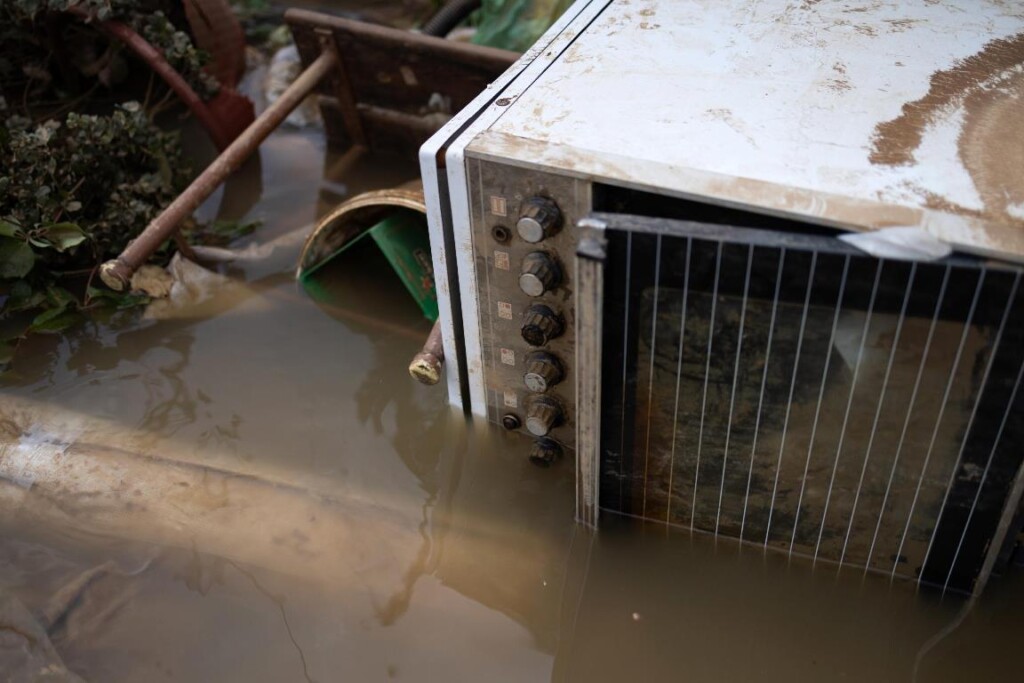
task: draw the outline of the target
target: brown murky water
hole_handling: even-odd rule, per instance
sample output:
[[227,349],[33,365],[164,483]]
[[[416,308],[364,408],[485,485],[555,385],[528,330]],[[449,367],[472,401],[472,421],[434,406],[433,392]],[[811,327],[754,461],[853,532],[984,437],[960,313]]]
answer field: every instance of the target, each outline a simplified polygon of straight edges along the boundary
[[[316,133],[279,132],[263,147],[260,167],[250,167],[203,210],[243,211],[264,223],[250,241],[281,244],[269,257],[224,268],[232,283],[199,308],[85,326],[64,337],[35,337],[25,346],[0,402],[0,680],[118,681],[656,681],[911,681],[927,681],[1016,680],[1021,672],[1017,644],[1024,633],[1024,574],[995,578],[981,601],[964,616],[960,599],[915,593],[910,585],[796,561],[722,541],[610,520],[596,537],[574,526],[571,463],[540,471],[526,462],[523,443],[451,412],[442,390],[413,384],[404,368],[430,328],[396,280],[376,277],[387,266],[370,251],[324,271],[313,291],[301,291],[291,278],[302,235],[324,207],[323,172],[334,164]],[[415,177],[416,167],[404,160],[367,158],[329,177],[335,193],[387,187]]]

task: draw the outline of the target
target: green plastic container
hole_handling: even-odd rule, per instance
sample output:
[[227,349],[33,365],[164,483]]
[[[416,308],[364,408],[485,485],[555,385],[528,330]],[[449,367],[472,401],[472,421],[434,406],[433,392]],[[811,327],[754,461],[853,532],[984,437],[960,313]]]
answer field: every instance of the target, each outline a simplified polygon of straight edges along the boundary
[[371,238],[384,255],[407,290],[413,297],[427,318],[432,322],[438,319],[438,306],[433,274],[428,231],[424,214],[411,210],[397,209],[394,213],[357,237],[350,240],[327,258],[304,272],[300,280],[305,285],[310,276],[367,238]]

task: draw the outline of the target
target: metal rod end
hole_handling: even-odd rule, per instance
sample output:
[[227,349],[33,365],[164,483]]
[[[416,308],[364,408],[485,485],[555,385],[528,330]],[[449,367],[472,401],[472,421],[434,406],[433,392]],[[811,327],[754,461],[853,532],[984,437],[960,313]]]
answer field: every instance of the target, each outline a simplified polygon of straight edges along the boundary
[[444,361],[432,353],[422,352],[415,356],[409,366],[409,373],[413,378],[422,383],[428,385],[436,385],[440,380],[442,366]]
[[114,259],[101,264],[99,273],[102,281],[109,288],[115,291],[122,292],[127,290],[130,286],[131,278],[133,274],[133,268],[125,262],[120,259]]

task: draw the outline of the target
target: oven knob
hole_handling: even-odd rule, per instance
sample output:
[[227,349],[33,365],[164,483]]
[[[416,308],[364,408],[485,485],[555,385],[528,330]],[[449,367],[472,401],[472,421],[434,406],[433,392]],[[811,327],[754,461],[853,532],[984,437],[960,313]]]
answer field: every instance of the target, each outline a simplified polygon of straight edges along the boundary
[[548,467],[561,457],[562,453],[561,445],[549,438],[540,438],[534,444],[531,450],[529,458],[533,464],[543,467]]
[[558,359],[552,355],[544,352],[532,352],[526,358],[526,372],[524,376],[524,383],[531,392],[543,393],[564,379],[564,370]]
[[552,398],[544,396],[534,399],[528,406],[526,425],[528,431],[535,436],[547,436],[551,430],[563,423],[563,415],[560,405]]
[[537,196],[526,199],[522,204],[519,219],[517,223],[517,232],[523,240],[532,243],[537,243],[554,234],[561,227],[562,217],[557,205],[551,200],[544,197]]
[[526,342],[533,346],[542,346],[552,339],[559,337],[564,331],[564,325],[562,319],[550,308],[541,304],[534,304],[527,309],[521,329],[521,335]]
[[533,252],[524,256],[519,283],[521,290],[529,296],[536,297],[558,286],[561,279],[561,273],[558,265],[551,256],[542,252]]

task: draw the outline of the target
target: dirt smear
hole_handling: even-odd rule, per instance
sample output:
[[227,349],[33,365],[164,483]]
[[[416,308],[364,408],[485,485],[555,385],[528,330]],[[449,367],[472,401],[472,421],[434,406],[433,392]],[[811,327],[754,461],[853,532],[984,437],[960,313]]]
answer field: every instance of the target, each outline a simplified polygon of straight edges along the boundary
[[962,60],[949,69],[938,71],[931,76],[929,90],[923,98],[904,104],[901,114],[897,118],[877,124],[875,129],[870,156],[871,163],[887,165],[907,165],[914,162],[914,151],[920,146],[925,129],[940,116],[944,109],[961,101],[977,91],[989,89],[991,81],[1024,61],[1024,32],[1012,37],[992,40],[978,53]]
[[972,181],[984,206],[984,212],[972,211],[929,193],[927,204],[930,208],[977,217],[1018,222],[1024,205],[1024,185],[1020,171],[1024,164],[1024,32],[1015,36],[991,41],[978,53],[959,62],[949,69],[936,72],[931,76],[929,92],[922,98],[904,105],[899,117],[876,125],[869,159],[876,164],[896,166],[913,164],[929,127],[941,124],[953,112],[963,111],[963,123],[957,135],[957,153]]
[[1024,68],[999,81],[999,88],[975,90],[965,100],[966,115],[964,127],[958,142],[959,154],[970,174],[988,213],[1020,219],[1020,211],[1024,203],[1024,115]]

